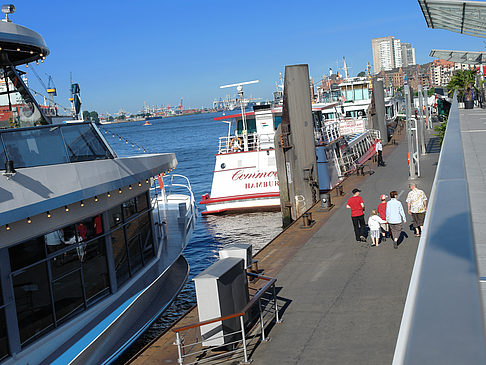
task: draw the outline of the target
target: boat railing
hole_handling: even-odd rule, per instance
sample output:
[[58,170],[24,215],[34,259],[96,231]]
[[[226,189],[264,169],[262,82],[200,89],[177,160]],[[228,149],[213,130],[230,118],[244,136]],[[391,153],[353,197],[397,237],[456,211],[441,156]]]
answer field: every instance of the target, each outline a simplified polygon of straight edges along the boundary
[[[260,341],[264,342],[269,340],[266,332],[271,323],[280,323],[279,310],[275,285],[277,279],[253,273],[246,273],[256,285],[262,282],[267,282],[262,286],[249,287],[250,301],[240,312],[176,328],[172,330],[175,334],[178,351],[178,364],[199,364],[214,361],[222,361],[230,359],[248,365],[252,351]],[[235,318],[239,318],[239,328],[229,333],[225,333],[218,337],[212,335],[210,340],[219,340],[224,343],[223,347],[217,349],[227,349],[227,351],[211,353],[203,343],[203,337],[201,333],[201,327],[207,325]]]
[[[171,174],[166,176],[158,175],[156,178],[152,179],[151,194],[154,198],[152,204],[155,211],[159,213],[159,204],[168,205],[168,196],[175,194],[187,195],[190,199],[189,207],[186,212],[179,211],[182,216],[179,218],[184,219],[187,229],[195,220],[197,212],[195,205],[195,200],[191,185],[189,180],[186,176],[178,174]],[[159,227],[161,226],[163,218],[159,214],[157,215]],[[182,180],[182,182],[174,182],[174,179]]]
[[[234,135],[219,137],[218,154],[223,154],[228,153],[245,151],[245,145],[244,136],[240,135],[234,136]],[[266,149],[273,148],[274,144],[274,133],[260,134],[256,133],[249,133],[246,138],[247,138],[247,151],[258,151],[262,149]]]

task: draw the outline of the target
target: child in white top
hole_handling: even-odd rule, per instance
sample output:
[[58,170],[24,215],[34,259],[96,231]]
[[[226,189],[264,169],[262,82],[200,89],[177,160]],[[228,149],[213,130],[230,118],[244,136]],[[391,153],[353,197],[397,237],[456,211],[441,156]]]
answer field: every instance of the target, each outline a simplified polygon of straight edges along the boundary
[[381,219],[379,215],[377,215],[377,210],[373,209],[371,212],[371,215],[368,220],[368,226],[370,230],[370,236],[372,240],[372,242],[371,246],[379,246],[380,230],[380,223],[386,223],[386,221],[382,219]]

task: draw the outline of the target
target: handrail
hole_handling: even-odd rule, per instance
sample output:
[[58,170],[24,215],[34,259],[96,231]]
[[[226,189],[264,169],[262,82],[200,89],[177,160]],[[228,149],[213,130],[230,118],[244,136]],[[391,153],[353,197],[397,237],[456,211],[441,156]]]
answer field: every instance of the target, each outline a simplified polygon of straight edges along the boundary
[[454,98],[441,151],[421,237],[412,274],[395,350],[393,364],[486,364],[486,341],[484,325],[484,319],[476,259],[470,203],[463,148],[457,98]]
[[257,291],[253,297],[241,311],[233,314],[213,319],[191,324],[173,329],[171,330],[176,333],[203,326],[209,324],[226,320],[242,316],[244,316],[249,309],[254,305],[255,305],[256,301],[260,299],[265,292],[275,283],[277,279],[256,274],[251,273],[247,273],[248,276],[253,276],[263,280],[268,281],[268,283]]

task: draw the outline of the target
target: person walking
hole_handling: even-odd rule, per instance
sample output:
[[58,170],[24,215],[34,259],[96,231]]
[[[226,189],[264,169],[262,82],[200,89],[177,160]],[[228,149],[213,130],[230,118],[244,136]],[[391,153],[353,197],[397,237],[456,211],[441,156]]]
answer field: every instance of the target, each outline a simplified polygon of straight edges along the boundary
[[381,202],[380,203],[377,208],[377,211],[381,219],[385,220],[385,223],[381,223],[380,226],[381,226],[381,230],[382,240],[384,241],[386,240],[386,236],[389,231],[388,225],[386,221],[386,211],[387,201],[386,203],[387,196],[383,193],[380,197]]
[[382,155],[383,148],[382,141],[381,139],[378,139],[376,145],[375,144],[375,149],[377,153],[378,157],[378,160],[377,165],[380,166],[385,166]]
[[395,250],[398,248],[398,240],[401,234],[402,230],[402,220],[404,224],[406,221],[406,217],[403,208],[402,203],[396,199],[398,194],[395,190],[390,193],[390,201],[387,202],[386,213],[386,219],[388,223]]
[[380,218],[381,217],[377,214],[377,210],[373,209],[370,216],[368,220],[368,226],[370,230],[370,235],[372,242],[371,246],[379,246],[380,234],[380,224],[382,224],[386,223],[386,221]]
[[408,212],[412,217],[414,228],[415,236],[420,237],[422,230],[425,216],[427,208],[426,209],[427,198],[425,194],[422,190],[418,189],[416,183],[412,181],[409,185],[411,190],[408,194],[406,201],[408,206]]
[[348,199],[347,203],[346,208],[351,209],[351,216],[356,239],[358,241],[366,242],[366,238],[364,237],[365,231],[364,209],[365,207],[362,197],[360,195],[360,190],[356,188],[352,190],[353,196]]

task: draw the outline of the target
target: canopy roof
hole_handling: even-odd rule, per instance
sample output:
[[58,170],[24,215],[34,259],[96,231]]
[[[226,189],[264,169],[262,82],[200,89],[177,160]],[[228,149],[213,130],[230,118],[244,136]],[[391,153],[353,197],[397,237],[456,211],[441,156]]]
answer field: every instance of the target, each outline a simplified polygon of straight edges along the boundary
[[468,1],[446,0],[418,0],[426,21],[429,28],[439,29],[443,29],[474,36],[486,38],[486,1]]
[[461,51],[451,50],[432,50],[430,53],[430,57],[438,58],[444,60],[471,65],[481,65],[486,64],[486,52]]

